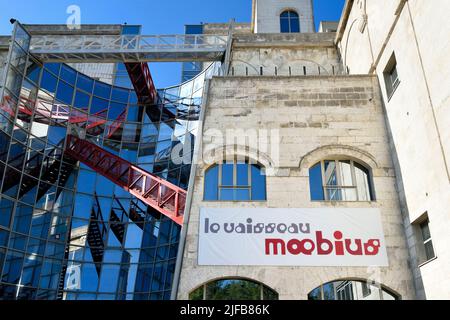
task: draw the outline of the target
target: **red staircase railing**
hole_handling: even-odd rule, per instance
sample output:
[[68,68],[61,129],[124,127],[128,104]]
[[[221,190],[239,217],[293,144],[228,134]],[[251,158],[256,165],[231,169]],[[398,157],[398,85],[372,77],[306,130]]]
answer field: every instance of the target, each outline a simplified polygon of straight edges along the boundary
[[137,96],[140,103],[145,104],[151,104],[155,103],[157,95],[157,91],[154,84],[148,65],[148,63],[142,62],[137,63],[124,63],[134,88]]
[[121,187],[145,203],[168,217],[179,225],[183,225],[183,217],[186,199],[186,191],[152,174],[109,152],[92,143],[68,134],[65,153],[77,160],[83,163]]

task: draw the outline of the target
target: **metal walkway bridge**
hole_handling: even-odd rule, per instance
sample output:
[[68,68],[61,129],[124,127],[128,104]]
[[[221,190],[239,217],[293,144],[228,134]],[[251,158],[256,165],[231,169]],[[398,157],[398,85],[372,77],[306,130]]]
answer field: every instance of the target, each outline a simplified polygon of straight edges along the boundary
[[30,52],[42,61],[71,63],[104,62],[167,62],[178,61],[182,62],[205,61],[219,61],[224,58],[230,36],[214,35],[161,35],[147,36],[143,35],[135,36],[124,35],[120,36],[88,36],[84,35],[80,36],[42,36],[36,35],[31,38]]

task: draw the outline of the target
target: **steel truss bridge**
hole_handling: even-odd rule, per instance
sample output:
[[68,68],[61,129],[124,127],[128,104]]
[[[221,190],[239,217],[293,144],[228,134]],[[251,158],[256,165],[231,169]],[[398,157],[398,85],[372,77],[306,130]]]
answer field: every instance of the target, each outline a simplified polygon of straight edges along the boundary
[[46,36],[34,35],[31,40],[30,52],[42,61],[51,62],[77,63],[102,62],[175,62],[212,61],[221,61],[224,57],[230,37],[226,35],[144,35],[132,36],[128,35],[98,36],[77,35],[59,36],[50,35]]

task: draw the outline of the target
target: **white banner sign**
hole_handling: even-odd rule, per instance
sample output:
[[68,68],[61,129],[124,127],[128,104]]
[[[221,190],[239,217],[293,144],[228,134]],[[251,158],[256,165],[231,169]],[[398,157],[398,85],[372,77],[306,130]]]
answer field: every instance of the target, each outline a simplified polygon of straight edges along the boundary
[[263,208],[201,208],[200,215],[198,259],[199,265],[255,265],[278,266],[388,266],[388,260],[380,213],[378,209],[352,209],[330,208],[299,209]]

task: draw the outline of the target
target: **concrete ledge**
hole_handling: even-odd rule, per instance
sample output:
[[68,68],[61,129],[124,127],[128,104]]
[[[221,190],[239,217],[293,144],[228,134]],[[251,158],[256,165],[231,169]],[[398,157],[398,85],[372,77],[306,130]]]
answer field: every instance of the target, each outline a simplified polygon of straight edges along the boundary
[[295,76],[275,76],[271,75],[255,76],[214,76],[213,79],[228,80],[240,80],[238,81],[247,80],[261,80],[265,81],[282,80],[336,80],[343,80],[366,79],[378,79],[376,75],[371,75],[363,74],[361,75],[317,75]]
[[11,37],[9,36],[0,36],[0,50],[7,50],[9,49],[9,45]]
[[72,30],[68,28],[66,24],[56,24],[52,25],[44,24],[24,24],[25,29],[32,35],[121,35],[122,25],[118,24],[89,24],[81,25],[81,30]]
[[234,47],[287,47],[334,47],[334,40],[337,34],[333,33],[305,33],[289,34],[242,34],[234,35]]

